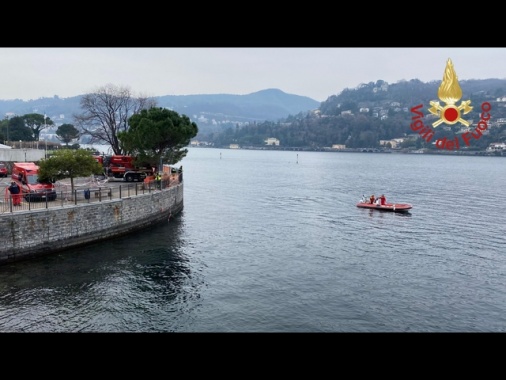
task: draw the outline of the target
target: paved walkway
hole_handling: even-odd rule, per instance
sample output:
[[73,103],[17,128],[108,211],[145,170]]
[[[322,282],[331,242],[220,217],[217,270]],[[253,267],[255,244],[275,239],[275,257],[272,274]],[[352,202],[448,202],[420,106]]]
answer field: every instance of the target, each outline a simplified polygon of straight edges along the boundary
[[[10,194],[7,189],[11,182],[11,178],[0,178],[0,214],[21,211],[27,211],[52,207],[59,207],[72,206],[79,204],[92,203],[140,195],[160,190],[154,180],[148,183],[138,182],[126,182],[121,179],[96,179],[92,177],[86,178],[78,178],[74,180],[74,194],[71,190],[70,181],[59,181],[55,184],[57,195],[57,199],[53,201],[47,201],[27,202],[24,198],[20,206],[13,206],[10,198]],[[170,181],[163,181],[162,186],[167,187],[179,184],[178,175],[170,176]]]

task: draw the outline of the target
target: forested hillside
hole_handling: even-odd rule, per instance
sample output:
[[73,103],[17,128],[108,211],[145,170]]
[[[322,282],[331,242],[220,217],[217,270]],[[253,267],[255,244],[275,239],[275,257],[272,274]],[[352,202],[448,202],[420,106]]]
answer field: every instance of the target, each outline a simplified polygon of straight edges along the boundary
[[[241,127],[229,128],[222,133],[205,136],[216,146],[227,146],[231,144],[238,144],[242,146],[263,146],[267,138],[277,138],[280,142],[280,147],[323,149],[328,148],[335,144],[342,144],[349,148],[380,148],[380,140],[404,138],[404,147],[421,148],[435,148],[410,128],[413,115],[412,108],[421,105],[425,116],[424,123],[429,126],[434,120],[428,111],[431,101],[438,101],[443,104],[438,97],[438,91],[441,81],[425,83],[415,79],[391,84],[381,81],[363,84],[354,89],[346,89],[339,94],[330,96],[317,110],[292,115],[278,122],[267,121],[254,123]],[[463,94],[461,101],[470,100],[473,109],[463,118],[470,123],[471,131],[480,120],[482,102],[489,102],[492,108],[487,134],[473,142],[473,149],[484,149],[492,142],[506,142],[506,100],[506,80],[494,79],[459,81]],[[452,138],[463,131],[461,123],[450,126],[446,125],[436,129],[434,138],[431,142],[444,137]]]

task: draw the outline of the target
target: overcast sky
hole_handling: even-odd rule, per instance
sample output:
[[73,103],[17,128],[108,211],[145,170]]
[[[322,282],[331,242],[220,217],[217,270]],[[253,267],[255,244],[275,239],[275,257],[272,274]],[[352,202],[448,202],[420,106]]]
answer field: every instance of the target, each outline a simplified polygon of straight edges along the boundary
[[133,94],[147,96],[209,94],[229,94],[244,95],[262,90],[274,88],[290,94],[305,96],[321,102],[347,88],[356,88],[359,84],[383,80],[389,83],[395,83],[401,80],[419,79],[424,82],[442,80],[447,60],[451,59],[459,80],[471,79],[506,78],[506,48],[267,48],[0,48],[0,100],[17,99],[27,100],[57,96],[64,98],[82,95],[108,84],[129,87]]

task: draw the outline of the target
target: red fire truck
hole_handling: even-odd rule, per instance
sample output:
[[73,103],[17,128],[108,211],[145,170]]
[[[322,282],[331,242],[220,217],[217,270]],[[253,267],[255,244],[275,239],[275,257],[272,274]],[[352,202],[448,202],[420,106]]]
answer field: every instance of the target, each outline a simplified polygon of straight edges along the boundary
[[140,165],[136,162],[134,157],[127,155],[111,155],[109,156],[94,156],[97,161],[103,165],[106,176],[121,179],[123,179],[128,182],[141,182],[148,176],[154,175],[154,169],[146,165]]
[[46,182],[39,182],[38,175],[39,166],[32,162],[15,162],[13,166],[11,178],[18,184],[21,189],[22,195],[27,201],[40,201],[44,200],[53,201],[56,199],[57,195],[54,184]]

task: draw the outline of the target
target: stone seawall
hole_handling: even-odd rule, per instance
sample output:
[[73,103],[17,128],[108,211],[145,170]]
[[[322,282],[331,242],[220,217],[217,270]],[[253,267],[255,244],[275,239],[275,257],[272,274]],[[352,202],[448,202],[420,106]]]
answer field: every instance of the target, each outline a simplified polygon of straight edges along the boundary
[[165,221],[182,211],[184,202],[183,191],[183,183],[166,189],[119,199],[94,203],[12,213],[0,216],[0,235],[2,243],[0,247],[0,265],[5,263],[23,260],[63,251],[70,248],[127,234],[150,226]]

